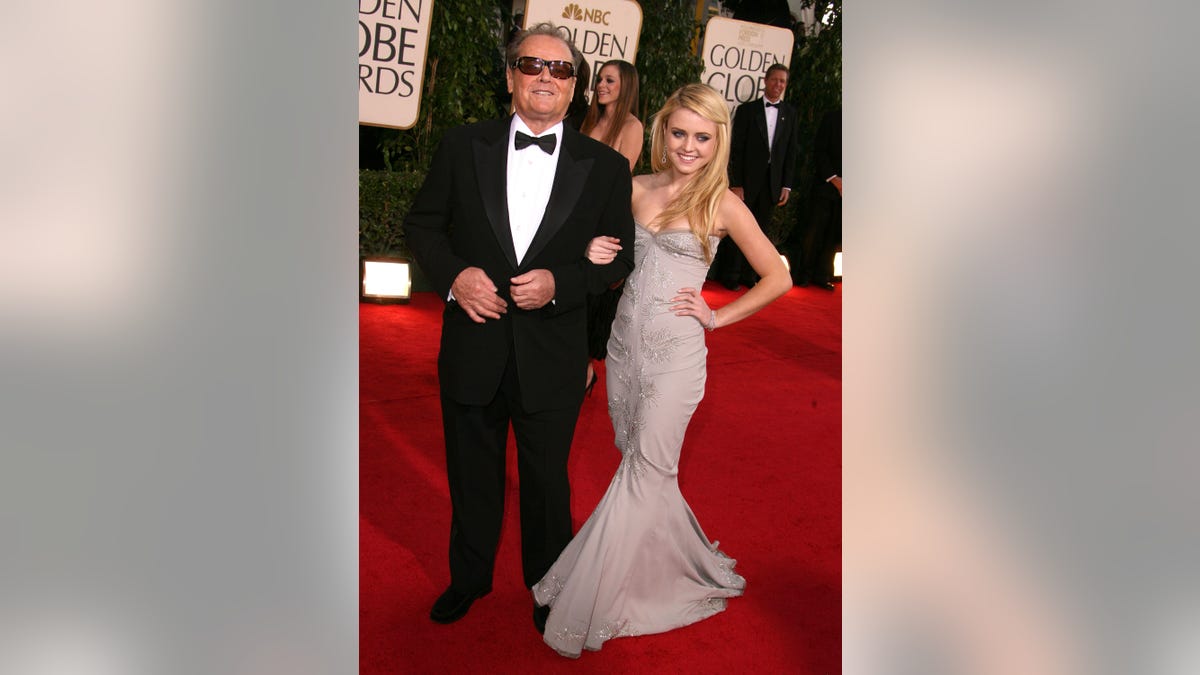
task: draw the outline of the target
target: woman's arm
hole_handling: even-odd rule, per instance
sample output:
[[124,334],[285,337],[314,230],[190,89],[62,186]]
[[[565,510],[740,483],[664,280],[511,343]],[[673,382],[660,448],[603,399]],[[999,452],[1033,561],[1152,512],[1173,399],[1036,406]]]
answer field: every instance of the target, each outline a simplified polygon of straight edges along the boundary
[[792,285],[790,276],[775,247],[765,235],[744,203],[731,192],[726,192],[718,208],[718,223],[735,242],[760,279],[753,287],[733,301],[714,311],[716,316],[716,327],[726,326],[746,318],[758,311],[789,290]]
[[614,237],[606,236],[599,236],[594,238],[590,241],[586,251],[585,256],[589,261],[596,265],[603,265],[611,263],[622,248],[619,244],[620,240]]

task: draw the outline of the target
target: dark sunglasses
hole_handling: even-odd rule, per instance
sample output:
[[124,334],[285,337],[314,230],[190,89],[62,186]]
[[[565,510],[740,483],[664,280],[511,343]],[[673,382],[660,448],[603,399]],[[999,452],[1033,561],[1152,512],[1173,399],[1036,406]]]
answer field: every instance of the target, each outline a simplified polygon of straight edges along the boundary
[[550,75],[556,79],[564,80],[573,77],[576,72],[572,61],[560,60],[546,61],[538,57],[524,56],[516,59],[509,67],[517,69],[525,75],[536,76],[540,74],[544,67],[548,67]]

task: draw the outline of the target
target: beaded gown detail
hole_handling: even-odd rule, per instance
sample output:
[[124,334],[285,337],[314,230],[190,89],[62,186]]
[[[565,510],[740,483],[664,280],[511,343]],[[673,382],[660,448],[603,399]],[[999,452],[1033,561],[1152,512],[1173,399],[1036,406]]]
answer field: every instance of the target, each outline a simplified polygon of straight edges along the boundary
[[[742,595],[746,581],[733,570],[735,562],[708,540],[678,486],[678,466],[686,427],[705,391],[707,352],[704,327],[693,317],[674,315],[671,300],[682,287],[702,288],[708,268],[700,243],[689,230],[669,230],[655,233],[635,224],[635,266],[619,302],[607,349],[607,388],[616,444],[623,457],[609,486],[596,508],[545,576],[532,588],[536,603],[551,606],[543,640],[563,656],[578,657],[584,649],[597,650],[610,638],[663,632],[705,619],[725,609],[727,598]],[[720,239],[711,236],[709,245],[715,250]]]

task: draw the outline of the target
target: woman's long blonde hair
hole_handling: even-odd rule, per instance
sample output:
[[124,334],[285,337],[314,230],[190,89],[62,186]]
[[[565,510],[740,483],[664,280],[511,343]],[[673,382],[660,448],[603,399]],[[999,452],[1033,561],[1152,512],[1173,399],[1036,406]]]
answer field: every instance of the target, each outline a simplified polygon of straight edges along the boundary
[[670,95],[664,105],[652,118],[651,167],[656,174],[672,167],[666,155],[666,137],[669,118],[676,110],[687,109],[716,125],[716,150],[710,162],[700,170],[672,200],[654,220],[662,225],[681,217],[686,218],[693,233],[700,242],[707,260],[711,261],[712,255],[709,237],[715,227],[715,220],[718,207],[729,186],[727,167],[730,154],[730,116],[728,107],[721,94],[709,85],[693,83],[682,86]]

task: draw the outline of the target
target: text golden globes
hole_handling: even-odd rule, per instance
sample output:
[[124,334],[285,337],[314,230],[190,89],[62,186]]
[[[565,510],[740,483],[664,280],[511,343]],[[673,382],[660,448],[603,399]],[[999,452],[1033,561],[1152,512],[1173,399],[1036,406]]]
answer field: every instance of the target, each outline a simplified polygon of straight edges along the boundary
[[702,80],[722,93],[730,107],[758,98],[763,90],[766,70],[776,62],[789,66],[794,37],[788,29],[713,16],[706,25],[702,57],[704,64]]
[[404,129],[414,125],[418,114],[433,0],[359,0],[359,123]]
[[[631,0],[588,0],[584,2],[568,2],[549,0],[529,0],[526,5],[525,26],[531,26],[544,20],[559,25],[565,36],[583,54],[594,76],[601,64],[609,60],[618,59],[635,63],[642,20],[641,5]],[[588,83],[590,90],[593,83]]]

